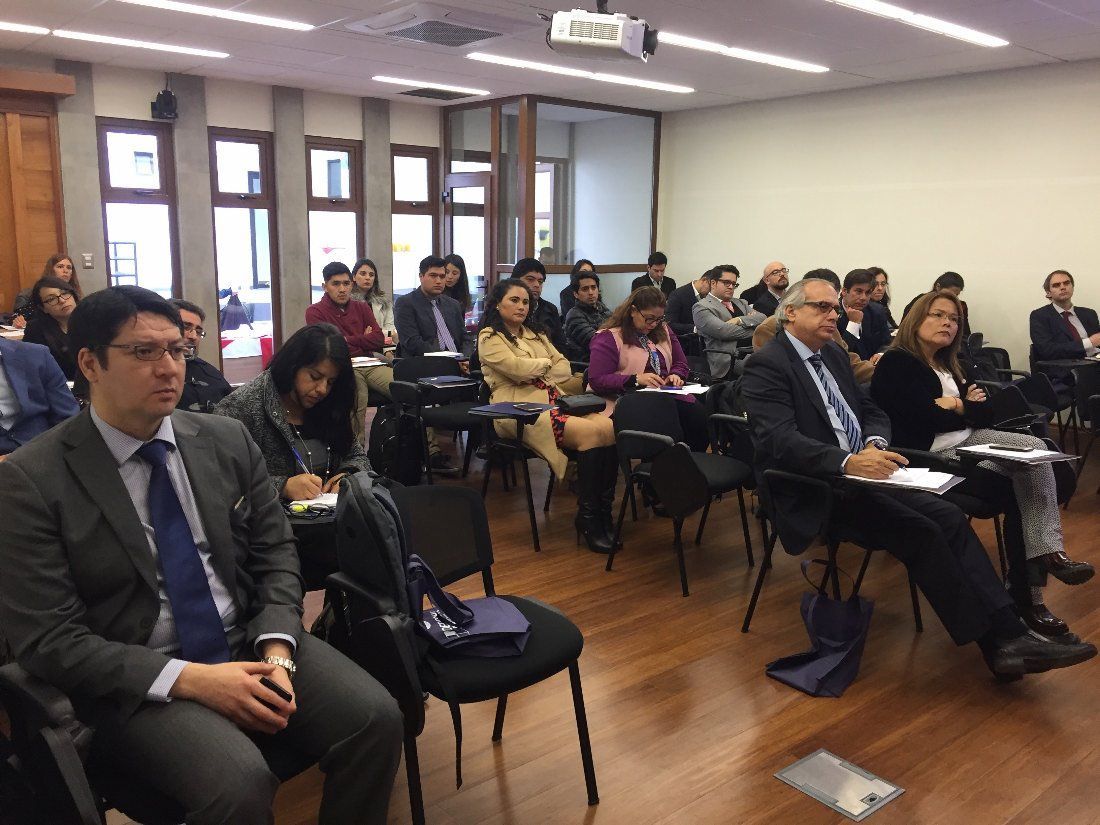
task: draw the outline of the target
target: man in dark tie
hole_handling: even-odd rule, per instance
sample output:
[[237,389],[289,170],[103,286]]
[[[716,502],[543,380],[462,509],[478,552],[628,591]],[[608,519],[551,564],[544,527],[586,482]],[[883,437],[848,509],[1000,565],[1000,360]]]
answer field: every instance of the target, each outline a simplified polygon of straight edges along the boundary
[[751,309],[746,302],[733,296],[739,278],[737,270],[733,265],[719,265],[704,274],[709,284],[708,292],[693,307],[693,320],[706,352],[710,372],[713,378],[724,378],[729,376],[738,346],[747,346],[751,340],[755,327],[765,320],[765,316]]
[[[263,457],[243,426],[234,419],[175,410],[185,372],[186,345],[178,311],[153,291],[124,285],[91,294],[74,310],[69,329],[71,345],[90,388],[90,407],[0,462],[0,511],[11,517],[0,520],[0,621],[18,661],[31,673],[68,694],[80,718],[95,729],[90,760],[169,797],[183,808],[187,823],[253,825],[272,822],[271,806],[279,782],[263,757],[271,748],[288,749],[319,763],[325,779],[318,823],[384,823],[400,753],[403,723],[394,699],[375,680],[334,649],[303,631],[302,584],[294,538],[264,466]],[[264,678],[291,696],[288,700],[262,683]]]
[[670,277],[665,275],[668,261],[667,257],[663,252],[657,251],[650,254],[647,261],[647,270],[645,275],[640,276],[631,282],[631,292],[645,286],[653,286],[659,288],[666,297],[675,289],[675,281]]
[[429,352],[446,351],[469,354],[469,345],[462,308],[457,301],[443,294],[445,286],[445,260],[435,256],[428,256],[420,262],[420,287],[397,299],[394,306],[395,322],[400,342],[401,355],[418,356]]
[[[857,387],[847,355],[833,340],[840,309],[837,292],[825,280],[801,280],[786,291],[776,312],[784,330],[747,360],[741,387],[756,449],[755,469],[759,476],[773,468],[830,480],[836,491],[832,515],[833,530],[843,539],[886,550],[904,564],[957,645],[976,642],[993,674],[1006,679],[1080,663],[1095,656],[1097,648],[1087,643],[1057,644],[1028,630],[1015,611],[1013,602],[961,510],[935,495],[842,481],[846,477],[879,480],[890,477],[907,459],[886,449],[890,436],[890,419]],[[787,553],[800,554],[814,541],[822,513],[822,501],[780,487],[769,504],[775,513],[777,533]]]
[[[1030,316],[1030,332],[1035,360],[1058,360],[1090,357],[1100,352],[1100,321],[1095,310],[1084,307],[1075,307],[1072,302],[1075,284],[1072,274],[1064,270],[1055,270],[1046,277],[1043,284],[1044,292],[1051,303],[1032,312]],[[1069,370],[1046,370],[1051,379],[1064,387],[1073,383],[1073,375]]]

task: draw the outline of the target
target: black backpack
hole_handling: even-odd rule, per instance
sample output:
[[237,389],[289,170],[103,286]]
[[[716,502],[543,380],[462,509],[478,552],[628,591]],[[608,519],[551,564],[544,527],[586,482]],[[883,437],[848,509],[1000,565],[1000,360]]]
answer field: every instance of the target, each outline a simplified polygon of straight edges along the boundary
[[368,441],[368,459],[373,469],[391,479],[408,486],[419,484],[424,470],[425,456],[420,422],[415,416],[403,411],[399,412],[391,405],[380,407],[371,424]]

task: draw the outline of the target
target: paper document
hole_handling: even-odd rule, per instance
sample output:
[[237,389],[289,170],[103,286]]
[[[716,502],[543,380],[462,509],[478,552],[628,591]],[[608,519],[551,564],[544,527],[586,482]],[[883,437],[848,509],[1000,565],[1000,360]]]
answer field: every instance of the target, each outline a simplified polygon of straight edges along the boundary
[[18,327],[2,324],[0,324],[0,330],[10,332],[19,331]]
[[290,502],[291,506],[298,505],[318,505],[327,506],[335,508],[337,504],[338,497],[338,493],[333,492],[331,493],[323,493],[314,498],[306,500],[297,500]]
[[957,448],[957,452],[1000,460],[1033,464],[1075,459],[1080,457],[1045,449],[1033,449],[1022,452],[996,449],[994,444],[984,444]]
[[465,359],[466,356],[463,353],[450,351],[438,351],[434,352],[426,352],[424,356],[434,356],[449,357],[459,359]]
[[697,384],[686,384],[680,387],[665,386],[657,388],[643,388],[638,392],[659,392],[678,395],[696,395],[703,394],[709,391],[710,387]]
[[366,356],[358,356],[351,359],[352,367],[364,367],[385,365],[387,362],[385,360],[378,358]]
[[876,485],[882,485],[922,490],[938,494],[942,494],[964,480],[962,477],[918,467],[899,467],[889,478],[880,480],[868,479],[855,476],[845,476],[850,480]]

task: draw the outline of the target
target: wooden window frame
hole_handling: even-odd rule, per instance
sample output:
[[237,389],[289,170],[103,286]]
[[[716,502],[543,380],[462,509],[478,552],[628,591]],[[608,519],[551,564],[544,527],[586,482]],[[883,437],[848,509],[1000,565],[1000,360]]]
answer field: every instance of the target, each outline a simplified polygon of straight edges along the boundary
[[[110,260],[107,224],[107,204],[115,203],[166,205],[168,209],[169,235],[171,245],[172,297],[182,297],[182,286],[179,250],[178,209],[173,132],[171,124],[163,122],[97,117],[96,124],[100,182],[100,191],[104,238],[104,262],[110,279]],[[117,187],[111,185],[106,136],[108,132],[155,135],[158,141],[159,175],[158,188],[144,189]]]
[[[357,257],[364,248],[365,240],[363,149],[362,141],[312,136],[306,136],[305,141],[306,161],[307,213],[314,211],[351,212],[355,213]],[[312,161],[311,154],[312,150],[324,150],[345,152],[349,153],[349,198],[333,198],[313,196]]]
[[[426,215],[432,217],[432,237],[435,244],[439,244],[441,237],[441,209],[442,205],[439,170],[439,149],[435,147],[400,144],[390,144],[391,162],[391,214]],[[427,161],[428,188],[428,198],[426,202],[414,201],[400,201],[396,199],[395,160],[396,156],[409,157],[421,157]]]

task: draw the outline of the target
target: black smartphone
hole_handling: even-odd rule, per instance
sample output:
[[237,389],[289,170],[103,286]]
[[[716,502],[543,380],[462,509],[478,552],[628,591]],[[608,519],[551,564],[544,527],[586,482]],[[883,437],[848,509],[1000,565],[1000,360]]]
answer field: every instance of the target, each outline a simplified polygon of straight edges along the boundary
[[544,410],[542,406],[530,403],[516,403],[513,405],[518,411],[531,412],[543,412]]
[[1031,452],[1032,448],[1007,445],[994,444],[990,444],[989,449],[1001,451],[1021,453],[1026,453]]
[[[259,681],[261,685],[273,692],[286,702],[293,702],[293,695],[266,677],[261,677]],[[273,710],[276,709],[269,703],[265,702],[261,699],[261,703]]]

